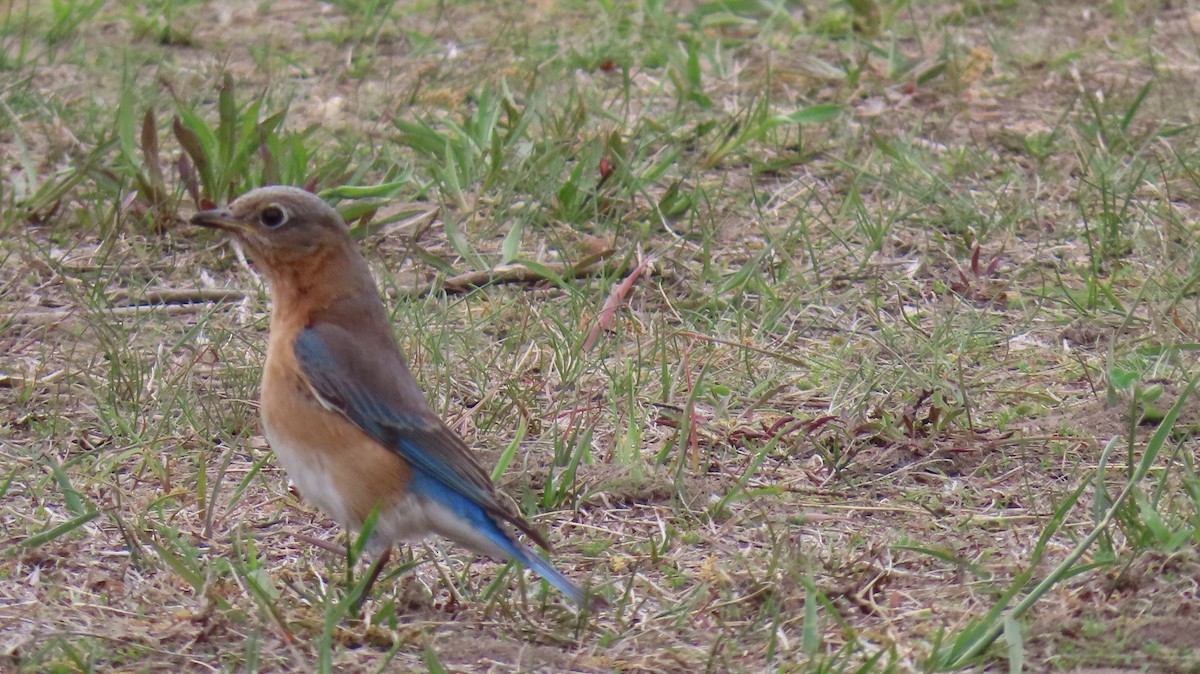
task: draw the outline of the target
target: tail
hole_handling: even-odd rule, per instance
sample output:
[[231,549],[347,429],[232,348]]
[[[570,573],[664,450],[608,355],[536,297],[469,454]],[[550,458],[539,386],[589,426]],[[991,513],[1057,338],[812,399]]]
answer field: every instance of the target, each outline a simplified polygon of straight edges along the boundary
[[510,558],[531,569],[561,592],[576,605],[583,606],[585,602],[585,596],[582,589],[576,583],[565,576],[547,560],[530,548],[520,543],[515,541],[494,523],[490,522],[493,533],[486,530],[482,532],[494,543],[498,545]]
[[[586,599],[583,589],[564,575],[547,560],[530,548],[514,539],[484,508],[467,497],[438,481],[416,473],[410,487],[426,499],[428,518],[432,528],[448,538],[484,554],[511,559],[531,569],[561,592],[576,605],[584,606]],[[593,599],[592,604],[597,605],[598,597]]]

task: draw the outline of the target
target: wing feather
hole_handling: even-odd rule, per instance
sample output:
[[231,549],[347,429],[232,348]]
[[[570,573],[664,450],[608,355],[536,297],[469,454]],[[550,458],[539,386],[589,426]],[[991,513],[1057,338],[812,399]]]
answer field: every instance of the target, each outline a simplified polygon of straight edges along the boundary
[[292,349],[307,383],[322,405],[342,415],[373,438],[408,461],[411,467],[479,505],[487,512],[512,524],[540,546],[550,549],[546,539],[506,502],[499,499],[489,476],[476,460],[468,446],[432,412],[393,344],[363,344],[361,336],[332,323],[318,323],[301,330]]

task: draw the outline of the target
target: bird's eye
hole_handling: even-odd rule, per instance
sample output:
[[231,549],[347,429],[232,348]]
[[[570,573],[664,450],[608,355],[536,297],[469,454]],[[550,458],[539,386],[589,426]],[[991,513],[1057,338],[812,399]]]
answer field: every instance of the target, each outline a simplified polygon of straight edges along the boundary
[[288,218],[286,211],[282,208],[273,204],[264,208],[260,213],[260,221],[265,227],[272,228],[276,228],[285,223]]

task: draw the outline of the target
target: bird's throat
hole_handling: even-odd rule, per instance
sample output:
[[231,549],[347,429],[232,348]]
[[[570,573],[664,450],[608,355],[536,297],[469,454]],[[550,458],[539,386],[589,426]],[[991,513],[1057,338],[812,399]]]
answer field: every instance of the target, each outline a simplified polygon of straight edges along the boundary
[[284,306],[289,313],[295,312],[307,316],[316,316],[338,308],[360,303],[360,298],[367,297],[373,300],[372,304],[378,303],[378,291],[364,259],[355,251],[319,251],[293,263],[268,265],[273,272],[269,277],[271,289],[273,312],[272,322],[288,317],[275,315]]

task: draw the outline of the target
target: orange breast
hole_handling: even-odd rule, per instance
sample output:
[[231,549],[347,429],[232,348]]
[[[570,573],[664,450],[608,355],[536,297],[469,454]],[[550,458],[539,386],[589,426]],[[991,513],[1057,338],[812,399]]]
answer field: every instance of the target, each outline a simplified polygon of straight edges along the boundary
[[408,465],[398,454],[382,446],[339,413],[326,409],[314,396],[300,373],[291,347],[298,325],[278,325],[273,321],[268,357],[264,370],[261,398],[261,414],[265,433],[272,449],[306,501],[316,505],[344,527],[356,530],[375,507],[390,512],[404,505],[405,488],[411,477]]

